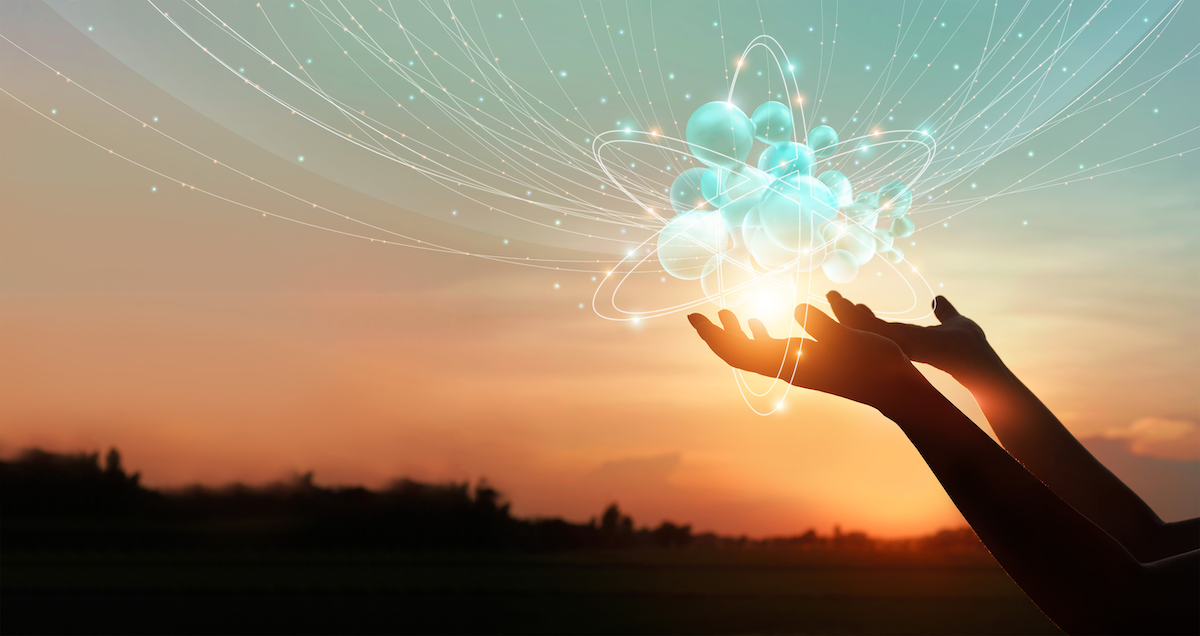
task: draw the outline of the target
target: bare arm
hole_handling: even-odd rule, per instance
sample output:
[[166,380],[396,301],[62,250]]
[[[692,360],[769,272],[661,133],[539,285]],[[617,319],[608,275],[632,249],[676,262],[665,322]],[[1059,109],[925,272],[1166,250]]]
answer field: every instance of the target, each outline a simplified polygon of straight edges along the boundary
[[772,340],[759,322],[751,321],[754,339],[746,338],[732,312],[721,311],[723,330],[697,314],[689,317],[699,334],[722,359],[739,368],[785,378],[794,384],[846,397],[875,407],[901,426],[960,510],[1003,567],[1050,618],[1069,632],[1104,633],[1186,632],[1200,629],[1196,600],[1200,594],[1200,551],[1147,565],[1140,564],[1120,543],[1056,496],[927,383],[894,343],[877,335],[844,327],[816,310],[801,305],[796,316],[818,340]]
[[1148,562],[1200,548],[1200,519],[1165,524],[1148,505],[1105,467],[1068,431],[1047,407],[1006,367],[987,341],[982,330],[973,321],[960,315],[942,296],[935,301],[935,314],[942,324],[931,327],[886,322],[876,318],[867,306],[854,304],[832,291],[828,298],[836,315],[846,325],[879,334],[895,341],[913,361],[926,362],[949,373],[970,390],[1005,449],[1063,499],[1118,540],[1140,561]]

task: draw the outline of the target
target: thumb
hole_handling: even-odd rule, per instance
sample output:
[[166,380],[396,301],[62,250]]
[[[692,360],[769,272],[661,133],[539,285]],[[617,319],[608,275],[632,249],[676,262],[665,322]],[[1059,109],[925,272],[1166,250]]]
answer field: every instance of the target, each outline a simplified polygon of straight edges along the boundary
[[801,325],[804,331],[815,337],[818,341],[836,338],[846,328],[824,313],[808,304],[800,304],[795,311],[795,318]]
[[950,319],[960,315],[951,303],[943,296],[938,295],[933,302],[933,307],[934,313],[940,322],[945,322]]

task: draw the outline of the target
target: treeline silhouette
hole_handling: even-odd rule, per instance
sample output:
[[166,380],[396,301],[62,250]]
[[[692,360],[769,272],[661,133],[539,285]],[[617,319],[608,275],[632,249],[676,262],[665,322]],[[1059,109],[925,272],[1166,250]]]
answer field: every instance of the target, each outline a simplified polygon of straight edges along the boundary
[[942,531],[936,535],[909,540],[881,540],[856,532],[821,535],[811,529],[797,536],[759,539],[693,533],[691,526],[665,522],[655,528],[639,527],[613,503],[598,517],[583,525],[559,519],[518,519],[500,493],[482,479],[473,488],[467,483],[427,484],[401,478],[382,490],[353,487],[325,488],[314,484],[311,471],[291,482],[254,487],[237,484],[221,488],[191,487],[166,492],[142,487],[138,473],[126,474],[117,450],[109,450],[102,467],[98,453],[58,454],[32,449],[9,461],[0,461],[0,543],[5,551],[206,550],[513,550],[537,552],[585,549],[680,548],[758,548],[856,551],[983,551],[982,545],[969,528]]

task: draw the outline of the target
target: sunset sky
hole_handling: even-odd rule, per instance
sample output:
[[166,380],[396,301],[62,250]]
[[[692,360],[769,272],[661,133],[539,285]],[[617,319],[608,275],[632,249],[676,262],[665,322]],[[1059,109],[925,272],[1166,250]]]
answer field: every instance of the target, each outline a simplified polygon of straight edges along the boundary
[[[313,469],[317,483],[381,486],[400,476],[433,481],[486,479],[513,500],[515,514],[585,520],[616,500],[640,525],[670,520],[729,534],[770,535],[843,526],[886,536],[912,535],[963,523],[955,508],[900,429],[872,409],[814,392],[792,391],[778,413],[762,418],[747,408],[728,368],[699,341],[682,313],[631,323],[604,320],[591,310],[592,276],[376,244],[273,219],[191,189],[107,153],[108,146],[163,174],[179,175],[231,200],[281,210],[282,199],[147,134],[104,103],[73,87],[30,55],[139,118],[150,118],[188,145],[229,160],[300,198],[381,219],[405,233],[476,252],[497,244],[501,229],[442,218],[429,210],[449,193],[408,176],[392,181],[313,151],[303,163],[283,143],[293,134],[284,126],[256,138],[256,111],[196,82],[196,75],[149,68],[176,55],[211,65],[172,28],[138,43],[164,55],[136,70],[119,56],[137,54],[97,35],[62,3],[3,2],[0,10],[0,142],[0,456],[33,446],[62,452],[117,449],[148,485],[265,483]],[[1078,183],[987,200],[943,227],[922,231],[910,253],[928,281],[982,326],[1003,358],[1063,421],[1168,521],[1200,515],[1200,172],[1200,66],[1183,63],[1109,125],[1113,111],[1093,120],[1099,151],[1121,156],[1168,138],[1181,155]],[[1162,69],[1196,52],[1200,2],[1178,8],[1177,24],[1140,63]],[[984,166],[973,178],[995,193],[1030,172],[1023,146]],[[978,422],[984,423],[969,395],[945,375],[926,369],[936,385]],[[660,15],[658,49],[702,46]],[[552,245],[532,234],[522,250],[590,258],[587,245]],[[567,37],[547,40],[542,55],[585,65]],[[840,3],[840,28],[853,35],[855,14],[883,4]],[[725,36],[732,58],[756,32],[731,24]],[[695,296],[689,281],[673,281],[642,295]],[[479,4],[488,15],[516,6],[533,22],[543,4]],[[833,87],[862,98],[875,81],[855,76]],[[764,20],[786,49],[793,25]],[[745,5],[723,2],[725,19],[734,22]],[[953,41],[974,43],[973,21]],[[683,13],[687,3],[666,3],[664,13]],[[1063,146],[1049,134],[1037,152]],[[717,3],[695,3],[695,12],[716,12]],[[712,78],[725,90],[724,68],[715,68]],[[1165,156],[1151,148],[1142,161]],[[1173,2],[1153,10],[1156,21]]]

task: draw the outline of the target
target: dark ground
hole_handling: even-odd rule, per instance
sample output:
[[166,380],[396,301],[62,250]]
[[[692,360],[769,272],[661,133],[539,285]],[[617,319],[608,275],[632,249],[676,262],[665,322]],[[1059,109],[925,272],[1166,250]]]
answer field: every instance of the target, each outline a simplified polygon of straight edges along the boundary
[[647,550],[573,552],[541,556],[526,554],[239,554],[180,555],[118,554],[88,555],[9,554],[0,563],[0,630],[4,633],[611,633],[1047,634],[1059,632],[989,558],[963,554],[934,563],[906,555],[854,555],[772,550]]
[[114,449],[101,467],[99,454],[57,455],[34,450],[0,464],[0,633],[154,633],[402,633],[731,634],[738,633],[907,634],[1028,634],[1058,632],[997,565],[968,527],[909,540],[881,540],[856,532],[822,535],[811,529],[795,536],[758,539],[692,534],[690,526],[664,522],[657,528],[639,527],[614,504],[589,523],[515,518],[500,493],[485,484],[423,484],[403,479],[382,490],[319,487],[308,474],[288,484],[165,491],[143,488],[137,475],[126,474]]

